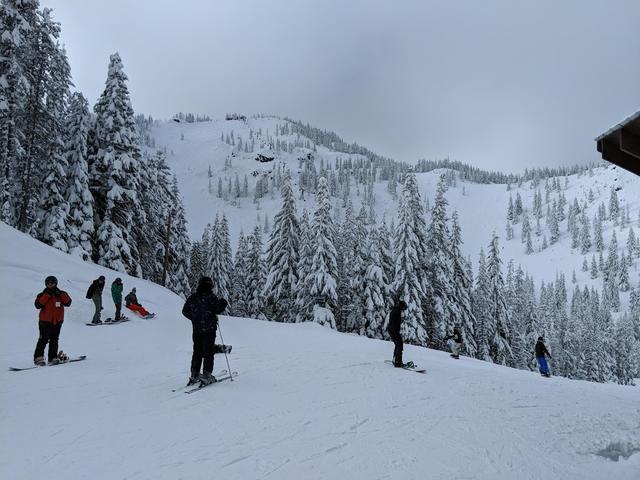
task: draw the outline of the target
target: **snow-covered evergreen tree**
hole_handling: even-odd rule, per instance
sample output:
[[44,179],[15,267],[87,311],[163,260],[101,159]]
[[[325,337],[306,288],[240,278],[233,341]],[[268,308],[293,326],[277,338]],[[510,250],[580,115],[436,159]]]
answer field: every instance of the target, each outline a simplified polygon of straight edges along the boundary
[[486,272],[488,284],[488,307],[491,317],[491,323],[489,329],[489,335],[488,339],[491,358],[496,363],[505,365],[511,356],[509,320],[504,295],[505,287],[501,269],[501,262],[498,241],[498,237],[494,234],[491,242],[489,246],[489,254],[487,260],[487,270]]
[[248,242],[241,230],[239,237],[232,274],[230,312],[233,316],[245,317],[249,315],[248,301],[249,297],[249,284],[248,263],[249,259]]
[[66,140],[64,154],[68,164],[68,182],[65,196],[69,206],[69,215],[67,220],[68,232],[68,237],[67,241],[70,253],[78,256],[85,260],[90,260],[92,256],[95,229],[93,212],[94,208],[93,197],[89,188],[89,182],[87,156],[87,139],[91,118],[87,101],[81,94],[76,92],[71,97],[66,125]]
[[247,239],[247,260],[246,264],[247,274],[247,309],[249,317],[262,319],[267,318],[265,314],[265,304],[263,292],[266,276],[266,268],[263,256],[263,251],[262,232],[260,226],[256,225],[252,233]]
[[406,342],[421,345],[426,345],[428,339],[426,322],[424,318],[424,304],[427,294],[425,268],[423,262],[427,259],[426,246],[426,226],[424,220],[424,213],[417,186],[416,179],[413,174],[407,174],[405,180],[399,207],[398,223],[396,228],[395,243],[395,269],[392,290],[395,299],[403,300],[408,307],[404,314],[404,319],[401,332]]
[[311,228],[311,239],[313,247],[313,255],[311,269],[305,280],[308,290],[313,302],[311,308],[314,322],[336,329],[335,312],[337,305],[336,280],[337,275],[336,250],[334,245],[335,237],[333,220],[331,214],[331,206],[326,178],[320,177],[318,181],[318,187],[316,195],[316,207]]
[[282,201],[282,207],[275,217],[267,254],[266,262],[267,274],[264,292],[269,318],[280,321],[291,322],[295,321],[295,311],[294,307],[296,295],[295,288],[298,282],[298,270],[300,243],[300,228],[296,213],[294,198],[289,174],[287,171],[281,191]]
[[455,325],[459,327],[463,337],[466,353],[470,356],[475,356],[477,351],[477,346],[475,342],[475,325],[476,321],[472,311],[471,296],[471,282],[466,270],[466,263],[462,255],[461,249],[462,239],[462,232],[459,224],[457,211],[454,211],[452,218],[450,237],[448,242],[451,262],[451,304],[453,315],[452,319]]
[[373,229],[369,233],[366,249],[369,253],[368,262],[365,275],[363,289],[363,302],[364,310],[363,327],[361,333],[372,338],[384,338],[385,334],[384,329],[384,325],[387,313],[387,300],[386,302],[387,290],[382,263],[381,253],[384,248],[381,244],[381,239],[379,233]]
[[311,285],[306,282],[311,273],[313,257],[314,252],[312,242],[312,235],[308,211],[304,208],[300,221],[300,252],[298,265],[297,269],[298,273],[298,280],[295,288],[296,292],[296,322],[312,321],[312,310],[313,300],[310,290]]
[[140,227],[139,217],[141,210],[137,193],[139,189],[138,166],[141,156],[133,110],[131,106],[125,75],[119,53],[111,55],[105,89],[94,108],[96,115],[96,139],[98,150],[93,161],[98,175],[93,193],[96,204],[97,220],[101,222],[97,232],[97,260],[101,265],[137,276],[141,275],[136,238],[143,234],[134,230]]

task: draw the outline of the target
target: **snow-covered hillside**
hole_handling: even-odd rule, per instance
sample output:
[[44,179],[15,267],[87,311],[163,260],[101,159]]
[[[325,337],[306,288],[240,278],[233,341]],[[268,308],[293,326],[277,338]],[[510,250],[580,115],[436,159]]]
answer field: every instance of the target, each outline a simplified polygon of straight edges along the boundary
[[[186,381],[190,351],[190,325],[180,314],[182,299],[160,286],[80,261],[0,224],[0,302],[3,306],[0,340],[0,441],[4,447],[0,465],[1,478],[146,479],[351,478],[472,479],[637,479],[640,472],[640,396],[637,388],[550,378],[466,358],[454,362],[446,353],[407,346],[405,357],[428,369],[427,376],[392,368],[382,361],[391,355],[391,343],[338,333],[314,324],[283,324],[222,316],[221,327],[226,342],[235,345],[229,361],[239,375],[236,381],[223,383],[189,396],[170,391]],[[19,372],[7,372],[8,365],[30,364],[37,333],[37,314],[32,301],[48,274],[55,274],[73,299],[62,330],[60,347],[71,354],[87,354],[86,362]],[[159,314],[155,320],[136,319],[126,324],[96,328],[84,326],[93,309],[84,296],[89,281],[104,273],[109,284],[115,276],[123,276],[126,289],[136,285],[141,301]],[[106,301],[105,314],[112,314],[111,302]],[[223,360],[217,357],[216,370],[223,368]]]
[[[297,134],[275,134],[290,122],[276,117],[262,117],[243,120],[223,120],[195,123],[158,122],[150,133],[158,147],[166,147],[168,161],[178,178],[184,199],[192,239],[199,239],[206,224],[213,221],[216,214],[226,214],[229,220],[232,244],[235,250],[240,229],[249,234],[255,225],[264,225],[266,215],[270,225],[280,206],[279,192],[268,194],[255,203],[252,199],[256,181],[262,174],[269,176],[278,168],[290,169],[295,184],[300,170],[300,158],[312,153],[318,172],[322,166],[334,165],[336,159],[361,159],[361,155],[332,151],[319,144],[312,152],[313,142]],[[524,207],[531,213],[534,195],[538,189],[545,193],[544,180],[534,189],[530,181],[517,185],[483,184],[457,180],[447,191],[448,213],[458,210],[464,243],[461,249],[476,263],[481,248],[487,249],[493,232],[499,235],[505,263],[512,259],[538,281],[551,281],[561,272],[570,280],[574,269],[579,285],[589,285],[593,283],[589,273],[580,271],[584,258],[579,249],[571,249],[571,239],[565,224],[560,224],[560,240],[542,251],[543,236],[550,236],[545,220],[547,204],[545,198],[540,236],[533,236],[534,253],[527,255],[520,236],[521,224],[514,225],[514,239],[505,241],[506,214],[509,198],[520,194]],[[630,226],[640,235],[640,179],[627,172],[612,166],[593,168],[590,174],[574,175],[559,178],[562,193],[567,201],[565,212],[574,199],[586,204],[586,216],[591,221],[602,202],[608,207],[611,188],[616,189],[621,206],[630,208],[631,225],[615,228],[620,249],[624,249]],[[374,185],[375,211],[379,221],[385,218],[388,223],[398,217],[398,201],[388,191],[386,181],[379,181]],[[444,170],[416,174],[422,198],[432,204],[438,181]],[[224,199],[218,197],[218,184],[220,180],[225,193],[230,183],[234,190],[236,175],[241,185],[246,174],[248,181],[249,197]],[[313,212],[315,205],[313,194],[306,191],[303,201],[297,183],[294,187],[299,214],[304,207]],[[364,193],[363,185],[358,187],[352,179],[350,198],[357,212],[360,207]],[[266,145],[269,141],[301,145],[290,152],[283,148],[277,152]],[[607,245],[614,229],[613,223],[605,223],[602,231]],[[258,152],[275,157],[273,162],[262,163],[256,160]],[[638,261],[635,260],[630,272],[633,284],[637,282]],[[335,198],[335,208],[340,211],[344,203],[343,198]],[[256,151],[245,152],[244,148],[251,140]],[[551,191],[549,206],[560,192]],[[596,251],[593,247],[587,256],[589,262]],[[531,216],[532,228],[535,229],[535,219]],[[232,132],[234,145],[229,144]]]

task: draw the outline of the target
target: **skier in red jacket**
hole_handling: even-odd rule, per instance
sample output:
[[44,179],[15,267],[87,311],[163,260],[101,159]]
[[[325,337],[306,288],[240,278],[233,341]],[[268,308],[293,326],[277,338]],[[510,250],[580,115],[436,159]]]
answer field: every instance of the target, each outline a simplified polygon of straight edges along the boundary
[[35,300],[35,307],[40,310],[39,315],[39,335],[34,354],[34,363],[41,366],[45,365],[44,352],[47,343],[49,344],[48,353],[48,360],[49,364],[56,364],[64,361],[66,356],[60,351],[61,357],[59,356],[58,347],[58,341],[61,328],[64,318],[64,307],[69,307],[71,303],[71,299],[65,291],[61,291],[57,286],[57,279],[53,276],[48,276],[45,280],[45,288],[42,292],[38,294]]

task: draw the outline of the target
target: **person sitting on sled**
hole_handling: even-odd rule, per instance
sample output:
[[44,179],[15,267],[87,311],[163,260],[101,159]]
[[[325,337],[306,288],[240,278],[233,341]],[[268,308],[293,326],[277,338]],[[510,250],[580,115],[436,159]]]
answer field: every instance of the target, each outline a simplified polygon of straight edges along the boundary
[[136,293],[136,288],[134,287],[131,291],[125,298],[125,303],[127,308],[138,313],[142,318],[148,318],[154,316],[144,308],[138,301]]

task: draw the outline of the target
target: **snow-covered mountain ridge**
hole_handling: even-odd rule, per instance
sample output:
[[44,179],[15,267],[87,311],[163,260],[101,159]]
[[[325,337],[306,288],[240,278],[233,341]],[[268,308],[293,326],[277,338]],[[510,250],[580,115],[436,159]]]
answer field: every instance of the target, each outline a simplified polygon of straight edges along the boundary
[[[213,221],[216,214],[228,216],[233,249],[240,232],[250,233],[256,224],[264,226],[266,216],[269,226],[281,203],[278,189],[269,186],[263,197],[254,203],[255,186],[258,178],[272,178],[278,169],[291,171],[299,215],[304,207],[311,212],[316,208],[313,192],[305,191],[303,199],[300,187],[301,160],[310,156],[319,176],[322,169],[329,173],[337,171],[335,159],[369,162],[363,155],[333,151],[293,132],[293,123],[276,117],[251,117],[244,120],[222,120],[192,123],[168,121],[156,123],[149,133],[157,147],[166,147],[168,163],[177,175],[184,198],[190,233],[193,239],[199,239],[206,224]],[[609,205],[611,190],[615,189],[621,208],[629,210],[630,223],[624,227],[610,222],[603,224],[603,238],[607,246],[615,229],[619,246],[623,250],[631,227],[640,234],[640,179],[613,166],[601,166],[584,173],[541,180],[536,186],[531,180],[518,185],[475,183],[458,179],[450,181],[446,196],[448,203],[448,217],[457,210],[462,229],[463,251],[476,264],[481,247],[486,250],[493,232],[498,233],[505,263],[512,259],[538,281],[553,281],[559,273],[570,279],[575,269],[577,284],[594,285],[589,273],[581,270],[586,255],[588,262],[597,251],[594,247],[584,256],[580,249],[572,248],[566,222],[560,224],[560,235],[557,242],[542,250],[544,236],[551,237],[546,222],[546,210],[561,194],[565,197],[564,218],[574,199],[584,206],[590,222],[601,204]],[[533,253],[526,254],[526,246],[521,236],[521,222],[513,223],[514,239],[506,240],[506,216],[510,195],[514,200],[520,195],[523,207],[532,213],[536,191],[544,196],[540,235],[532,235]],[[387,173],[379,170],[373,188],[375,211],[378,221],[385,219],[388,223],[397,218],[400,186],[395,194],[390,193],[389,181],[381,178]],[[437,183],[443,174],[458,178],[457,172],[442,169],[416,174],[422,200],[433,203]],[[365,201],[365,185],[357,182],[355,169],[350,167],[350,190],[347,196],[352,202],[356,212]],[[344,212],[345,197],[333,198],[336,218]],[[242,192],[245,175],[247,179],[247,197],[234,195],[236,175]],[[631,264],[632,282],[636,284],[638,263],[635,258]],[[274,157],[274,161],[263,163],[256,160],[259,155]],[[545,183],[560,185],[559,190],[551,189],[546,196]],[[535,230],[535,219],[531,217],[532,230]],[[222,186],[222,195],[218,196],[219,182]]]
[[[61,471],[69,478],[205,479],[215,475],[230,479],[263,478],[418,478],[531,479],[636,479],[640,468],[640,415],[637,388],[551,378],[467,358],[455,362],[445,353],[412,346],[406,347],[406,357],[428,369],[427,376],[396,370],[382,362],[392,354],[389,342],[342,334],[311,324],[285,324],[222,316],[221,326],[225,341],[235,346],[229,359],[239,378],[191,395],[170,392],[186,380],[191,346],[191,327],[180,314],[182,299],[158,285],[81,261],[0,224],[0,243],[13,247],[0,249],[0,299],[4,314],[0,329],[0,383],[0,439],[5,448],[0,460],[0,475],[4,478],[37,478]],[[73,299],[62,328],[61,347],[70,354],[87,354],[86,362],[23,372],[8,372],[5,366],[29,364],[37,335],[37,314],[32,302],[47,274],[55,274]],[[126,324],[98,328],[84,326],[94,307],[83,297],[89,282],[103,273],[109,283],[117,276],[123,277],[126,290],[136,285],[141,302],[159,315],[153,320],[134,319]],[[105,293],[105,316],[114,311]],[[223,359],[216,358],[216,370],[225,368]]]

